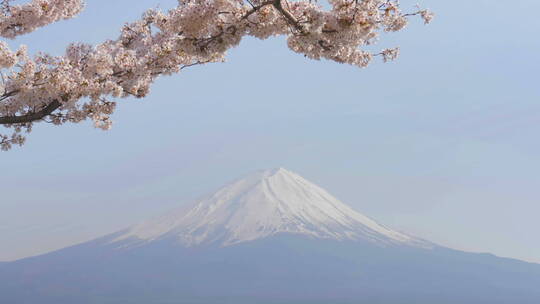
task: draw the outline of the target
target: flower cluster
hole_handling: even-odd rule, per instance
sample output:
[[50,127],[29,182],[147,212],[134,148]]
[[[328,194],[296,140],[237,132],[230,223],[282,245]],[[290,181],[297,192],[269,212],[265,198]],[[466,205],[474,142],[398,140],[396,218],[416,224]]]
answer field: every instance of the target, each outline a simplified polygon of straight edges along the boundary
[[434,13],[428,10],[424,9],[425,10],[421,10],[417,13],[419,13],[421,17],[424,21],[425,24],[430,24],[433,19],[435,15],[434,14]]
[[[33,122],[43,121],[59,124],[92,119],[97,127],[108,130],[111,126],[110,114],[114,111],[115,103],[107,99],[133,96],[140,98],[147,96],[151,85],[158,76],[181,72],[183,68],[200,64],[223,61],[227,50],[238,45],[243,37],[250,36],[262,39],[278,35],[285,35],[290,49],[309,58],[318,60],[322,58],[365,68],[375,55],[360,48],[365,45],[373,43],[381,31],[400,31],[407,23],[407,16],[419,15],[426,20],[431,20],[432,14],[424,10],[407,14],[401,12],[397,1],[385,0],[330,0],[331,8],[327,10],[312,1],[269,0],[244,3],[240,0],[182,0],[177,7],[166,12],[149,9],[140,20],[125,25],[118,38],[95,46],[77,43],[68,46],[65,55],[54,57],[43,53],[31,59],[26,53],[25,47],[13,52],[4,42],[0,43],[0,66],[4,80],[0,88],[0,124],[14,128],[13,136],[0,136],[0,148],[9,149],[12,144],[22,144],[24,140],[20,133],[30,130]],[[15,6],[5,9],[0,28],[4,37],[13,37],[62,18],[69,18],[78,12],[82,6],[82,1],[41,0],[22,6]],[[385,61],[395,59],[398,54],[397,48],[380,52]],[[6,26],[14,16],[18,16],[17,26]]]
[[399,48],[393,48],[391,49],[385,49],[381,51],[380,55],[382,55],[384,63],[385,62],[396,60],[399,55]]
[[68,19],[73,17],[79,13],[83,7],[83,0],[34,0],[24,5],[11,5],[9,0],[3,0],[0,4],[2,12],[0,16],[0,36],[8,38],[14,38],[17,36],[31,32],[39,28],[63,19]]

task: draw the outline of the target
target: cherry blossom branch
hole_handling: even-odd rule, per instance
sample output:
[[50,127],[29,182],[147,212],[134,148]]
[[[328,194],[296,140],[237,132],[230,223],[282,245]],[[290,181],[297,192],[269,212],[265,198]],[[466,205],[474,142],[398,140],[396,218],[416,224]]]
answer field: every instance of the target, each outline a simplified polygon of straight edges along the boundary
[[284,9],[281,3],[281,0],[274,0],[272,4],[287,20],[293,27],[301,33],[304,33],[304,28],[300,25],[296,19],[288,10]]
[[56,110],[62,105],[58,100],[55,100],[49,103],[44,107],[40,110],[35,112],[29,112],[23,115],[15,116],[8,116],[0,117],[0,124],[15,124],[26,123],[35,121],[40,120],[49,115]]
[[[0,71],[3,81],[0,85],[0,91],[5,92],[0,97],[0,124],[15,129],[11,136],[0,135],[0,147],[5,150],[24,143],[23,131],[29,132],[34,122],[45,121],[60,125],[69,122],[75,123],[88,119],[93,120],[96,127],[109,130],[112,123],[110,119],[116,104],[106,100],[110,97],[121,98],[132,96],[143,99],[158,76],[178,73],[188,67],[214,62],[224,61],[227,50],[238,45],[246,35],[262,39],[278,35],[286,35],[288,47],[293,51],[315,60],[324,59],[364,67],[368,65],[374,56],[382,56],[384,61],[396,59],[399,49],[386,49],[375,55],[360,48],[374,42],[380,31],[401,31],[407,24],[407,16],[420,15],[427,24],[433,16],[428,10],[420,10],[412,14],[402,14],[396,0],[329,0],[332,7],[328,10],[309,0],[292,1],[274,0],[250,2],[246,6],[237,0],[190,0],[181,2],[179,6],[165,13],[154,10],[147,11],[140,20],[126,25],[118,38],[95,46],[77,43],[68,46],[65,55],[55,57],[45,54],[29,58],[25,46],[13,52],[5,42],[0,42]],[[62,11],[65,18],[82,7],[82,0],[37,0],[30,3],[52,5],[50,10]],[[40,19],[34,23],[9,30],[7,36],[26,32],[38,24],[47,24]],[[47,20],[60,20],[56,12],[54,18],[49,16]],[[73,9],[66,13],[65,7],[69,4]],[[0,17],[0,35],[3,24]]]
[[29,33],[39,28],[60,20],[72,18],[80,12],[83,8],[83,0],[33,0],[29,3],[22,5],[11,5],[9,0],[2,0],[0,3],[1,12],[0,17],[0,36],[7,38],[14,38],[17,36]]
[[252,7],[252,9],[247,12],[243,17],[242,15],[242,19],[247,19],[249,16],[263,8],[269,5],[273,5],[275,1],[276,0],[272,0],[264,2],[257,6],[255,6],[248,0],[247,0],[250,4]]

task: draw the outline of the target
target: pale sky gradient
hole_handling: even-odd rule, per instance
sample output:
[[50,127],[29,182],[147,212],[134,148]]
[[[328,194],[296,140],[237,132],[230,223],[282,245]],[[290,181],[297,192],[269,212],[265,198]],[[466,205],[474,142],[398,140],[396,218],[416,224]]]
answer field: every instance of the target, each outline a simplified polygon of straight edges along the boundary
[[[0,261],[12,260],[49,251],[102,235],[163,212],[212,191],[232,179],[255,170],[283,166],[322,186],[347,204],[389,226],[458,249],[491,253],[540,263],[540,140],[540,87],[538,81],[540,42],[538,37],[540,0],[498,1],[428,0],[421,2],[438,14],[432,25],[424,27],[418,19],[403,33],[383,35],[381,47],[400,45],[403,54],[396,63],[377,63],[364,70],[334,63],[311,61],[289,51],[282,38],[263,41],[248,39],[231,52],[227,62],[192,68],[180,75],[160,79],[146,100],[121,100],[111,132],[94,129],[89,123],[59,127],[48,125],[36,127],[26,146],[0,155]],[[59,55],[70,41],[97,42],[117,36],[123,22],[137,18],[147,7],[170,7],[176,0],[119,0],[111,1],[88,1],[87,9],[80,17],[45,28],[12,43],[28,43],[31,51],[43,50]],[[412,7],[417,1],[402,1],[402,5]]]

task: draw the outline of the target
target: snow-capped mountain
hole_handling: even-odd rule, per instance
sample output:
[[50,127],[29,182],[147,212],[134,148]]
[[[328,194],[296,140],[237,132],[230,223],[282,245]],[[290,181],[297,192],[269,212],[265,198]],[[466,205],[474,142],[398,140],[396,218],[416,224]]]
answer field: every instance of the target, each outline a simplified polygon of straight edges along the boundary
[[315,238],[341,240],[367,240],[381,245],[396,244],[407,244],[415,246],[430,246],[429,243],[392,230],[357,212],[341,202],[321,188],[298,175],[283,168],[260,171],[235,181],[197,202],[188,209],[182,208],[158,218],[136,225],[117,237],[114,241],[130,240],[134,243],[145,242],[166,238],[172,238],[187,246],[209,243],[218,243],[224,246],[258,239],[282,233],[298,234]]
[[442,247],[390,229],[348,207],[322,189],[294,173],[282,168],[257,172],[235,181],[189,206],[171,212],[163,216],[95,240],[39,256],[0,265],[0,304],[15,304],[125,304],[251,304],[255,303],[268,304],[414,304],[540,304],[540,265],[483,254],[468,253]]

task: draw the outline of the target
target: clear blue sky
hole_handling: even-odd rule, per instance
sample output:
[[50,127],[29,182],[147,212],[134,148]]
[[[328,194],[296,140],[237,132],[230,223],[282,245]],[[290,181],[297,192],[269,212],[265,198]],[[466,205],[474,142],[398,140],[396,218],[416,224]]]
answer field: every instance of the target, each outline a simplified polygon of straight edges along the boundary
[[[540,89],[538,79],[540,43],[538,39],[540,2],[531,0],[501,1],[430,1],[422,2],[438,14],[433,24],[427,27],[416,21],[402,33],[382,35],[380,47],[400,45],[403,54],[397,62],[387,64],[377,63],[364,70],[334,63],[311,61],[289,51],[281,38],[262,41],[247,39],[229,54],[228,62],[189,69],[180,75],[160,79],[146,100],[121,100],[111,132],[94,129],[89,123],[60,127],[45,125],[36,127],[26,146],[0,155],[0,262],[40,253],[108,233],[175,207],[212,190],[230,180],[253,170],[283,166],[322,186],[349,205],[387,225],[451,247],[540,262],[540,140]],[[97,42],[117,36],[123,22],[137,18],[147,7],[171,7],[176,0],[117,0],[88,2],[86,11],[78,18],[53,25],[13,42],[28,44],[31,51],[43,50],[59,55],[70,41]],[[416,1],[401,1],[412,8]]]

